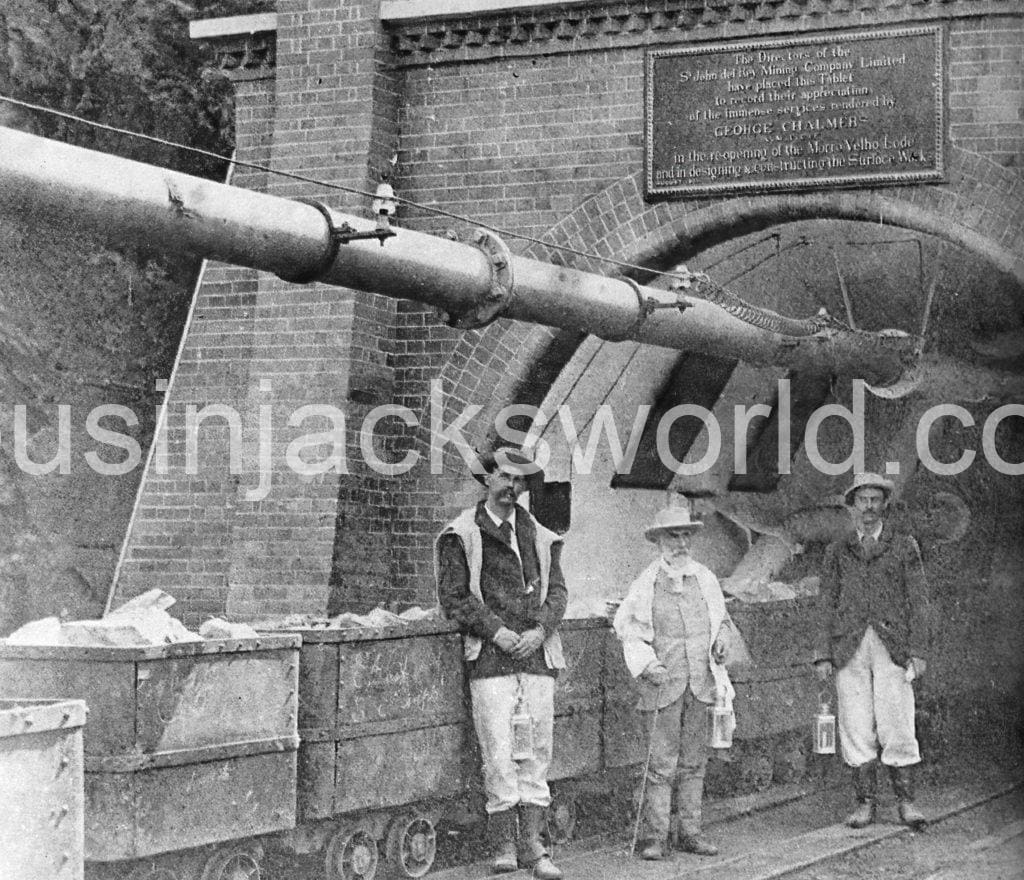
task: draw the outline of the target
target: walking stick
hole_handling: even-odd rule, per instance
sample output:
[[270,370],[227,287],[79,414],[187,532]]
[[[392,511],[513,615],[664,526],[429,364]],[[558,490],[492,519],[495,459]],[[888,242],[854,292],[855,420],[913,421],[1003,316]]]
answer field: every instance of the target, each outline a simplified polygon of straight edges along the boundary
[[660,697],[662,686],[658,686],[656,703],[652,720],[646,757],[643,772],[635,822],[629,854],[630,858],[634,855],[637,842],[645,798],[647,777],[653,751],[654,734],[660,708]]

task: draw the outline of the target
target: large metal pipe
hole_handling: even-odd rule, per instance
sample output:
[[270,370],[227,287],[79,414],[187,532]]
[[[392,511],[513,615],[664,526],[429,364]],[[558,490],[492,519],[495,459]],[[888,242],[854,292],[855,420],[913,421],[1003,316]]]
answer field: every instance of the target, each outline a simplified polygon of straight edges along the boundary
[[374,222],[314,205],[232,187],[0,127],[0,207],[83,227],[117,240],[133,240],[169,250],[186,250],[206,258],[271,272],[287,280],[313,280],[430,304],[447,312],[458,326],[477,326],[498,316],[587,332],[612,341],[625,339],[747,361],[859,377],[876,386],[896,382],[912,360],[913,339],[897,333],[871,334],[831,325],[794,335],[777,328],[797,323],[760,310],[756,321],[737,309],[689,294],[685,295],[511,255],[497,237],[483,232],[474,243],[463,243],[400,228],[382,246],[374,239],[339,244],[335,232],[346,226],[359,231],[374,230]]

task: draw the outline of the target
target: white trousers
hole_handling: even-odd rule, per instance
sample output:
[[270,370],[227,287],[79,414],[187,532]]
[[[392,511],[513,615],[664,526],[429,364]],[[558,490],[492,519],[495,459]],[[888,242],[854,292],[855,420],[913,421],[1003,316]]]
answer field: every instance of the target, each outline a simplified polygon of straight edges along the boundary
[[906,670],[893,662],[887,649],[873,628],[869,626],[852,658],[837,674],[838,722],[842,755],[847,765],[857,767],[877,758],[881,747],[881,762],[888,766],[907,766],[920,762],[920,754],[915,732],[915,698],[912,685],[905,678]]
[[[519,803],[548,807],[550,794],[546,778],[552,756],[554,678],[543,675],[519,674],[471,680],[470,687],[473,719],[481,752],[486,800],[486,812],[490,814],[514,808]],[[512,757],[512,717],[516,709],[521,685],[523,708],[534,720],[533,732],[534,750],[532,759],[515,761]]]

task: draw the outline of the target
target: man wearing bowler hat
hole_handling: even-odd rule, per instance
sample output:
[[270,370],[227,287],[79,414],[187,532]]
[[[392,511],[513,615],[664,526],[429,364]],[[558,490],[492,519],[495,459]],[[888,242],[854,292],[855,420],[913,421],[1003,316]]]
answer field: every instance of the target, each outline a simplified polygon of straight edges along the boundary
[[502,874],[527,866],[539,880],[557,880],[563,876],[542,844],[541,831],[550,797],[546,778],[552,755],[554,682],[558,671],[565,666],[558,628],[567,605],[567,592],[560,564],[562,539],[535,521],[515,500],[527,489],[527,475],[540,473],[530,455],[520,450],[504,449],[481,455],[475,478],[486,486],[486,498],[464,511],[443,529],[434,547],[438,597],[442,610],[463,632],[474,723],[481,751],[493,872]]
[[846,821],[853,828],[863,828],[875,820],[878,758],[887,768],[896,792],[900,820],[914,829],[923,828],[927,821],[914,802],[912,768],[921,760],[915,732],[915,700],[912,682],[924,673],[929,631],[929,614],[925,577],[918,547],[913,537],[895,532],[885,517],[895,488],[891,481],[873,472],[858,474],[843,496],[856,529],[849,535],[829,545],[824,556],[819,599],[819,622],[814,664],[820,679],[826,682],[836,669],[839,733],[843,759],[852,771],[858,805]]
[[[703,524],[691,518],[689,506],[671,506],[659,512],[644,536],[658,546],[661,555],[634,580],[614,617],[614,628],[622,643],[626,667],[639,682],[641,694],[639,705],[649,737],[650,757],[640,809],[643,826],[641,858],[659,860],[667,854],[672,829],[679,849],[701,855],[715,855],[718,849],[701,833],[703,785],[708,755],[708,707],[720,699],[730,707],[734,692],[723,662],[730,643],[732,627],[717,576],[689,556],[690,538]],[[673,824],[670,814],[674,782],[677,810]]]

